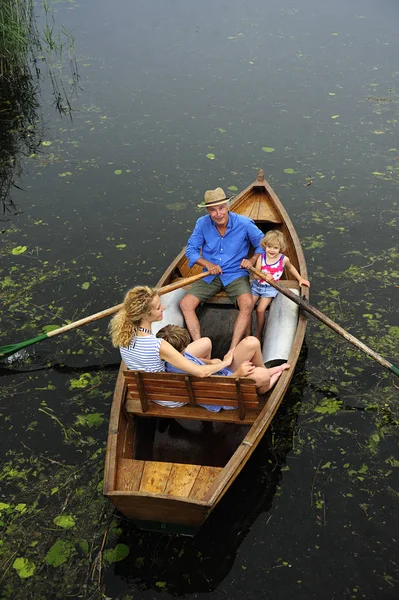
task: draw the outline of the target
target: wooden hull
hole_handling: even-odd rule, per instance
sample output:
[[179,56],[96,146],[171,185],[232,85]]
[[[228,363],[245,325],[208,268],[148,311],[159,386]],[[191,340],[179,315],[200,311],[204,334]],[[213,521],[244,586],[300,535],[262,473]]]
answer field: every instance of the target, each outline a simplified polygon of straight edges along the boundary
[[[300,313],[289,359],[292,368],[283,372],[275,387],[262,400],[262,409],[251,425],[216,424],[190,421],[182,424],[173,420],[173,408],[168,419],[145,418],[129,415],[125,409],[126,391],[122,364],[117,379],[111,412],[105,464],[104,493],[125,516],[149,527],[158,523],[199,528],[230,487],[251,456],[271,422],[289,386],[303,343],[306,326],[306,317]],[[287,241],[286,254],[303,277],[307,278],[306,265],[298,237],[285,209],[260,172],[256,181],[238,195],[230,207],[232,211],[251,217],[264,232],[270,229],[281,229]],[[219,356],[228,346],[236,312],[224,295],[220,294],[204,307],[200,317],[202,334],[210,336],[214,342],[215,355]],[[200,266],[189,267],[184,248],[165,272],[158,283],[159,287],[167,285],[181,278],[196,274],[202,270]],[[288,282],[285,273],[280,282],[294,287],[296,282]],[[306,288],[301,291],[307,296],[308,292]]]

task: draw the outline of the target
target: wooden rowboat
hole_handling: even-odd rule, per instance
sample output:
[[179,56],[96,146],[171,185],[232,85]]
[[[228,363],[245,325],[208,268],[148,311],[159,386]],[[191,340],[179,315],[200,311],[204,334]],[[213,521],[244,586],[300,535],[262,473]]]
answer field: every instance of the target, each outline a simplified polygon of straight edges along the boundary
[[[177,531],[193,533],[202,524],[230,487],[251,456],[271,422],[287,390],[300,354],[306,327],[306,316],[295,312],[294,324],[287,355],[268,357],[265,361],[268,366],[288,360],[292,368],[283,372],[275,387],[265,395],[258,397],[253,381],[222,377],[201,379],[177,374],[127,372],[123,362],[119,371],[112,404],[105,462],[104,493],[120,512],[143,528],[169,530],[177,527]],[[260,171],[256,181],[236,196],[229,210],[252,218],[261,230],[280,229],[287,240],[286,254],[302,276],[307,279],[306,265],[299,239],[285,209]],[[220,293],[203,306],[199,315],[202,335],[208,335],[213,341],[215,356],[221,356],[228,347],[237,312],[224,293]],[[158,286],[164,286],[200,272],[200,266],[189,268],[184,248],[161,277]],[[278,327],[284,320],[285,312],[296,305],[280,294],[272,303],[266,329],[265,339],[272,328],[272,309],[276,308]],[[205,398],[209,403],[230,404],[238,409],[213,413],[196,405]],[[180,296],[170,298],[169,318],[165,313],[161,326],[176,321]],[[166,408],[151,401],[167,398],[177,400],[185,399],[187,405],[177,409]],[[279,284],[299,292],[298,282],[288,279],[285,272]],[[285,334],[279,329],[279,335],[272,334],[274,339],[283,338]],[[307,299],[308,289],[303,287],[302,292]],[[279,306],[280,296],[287,304]]]

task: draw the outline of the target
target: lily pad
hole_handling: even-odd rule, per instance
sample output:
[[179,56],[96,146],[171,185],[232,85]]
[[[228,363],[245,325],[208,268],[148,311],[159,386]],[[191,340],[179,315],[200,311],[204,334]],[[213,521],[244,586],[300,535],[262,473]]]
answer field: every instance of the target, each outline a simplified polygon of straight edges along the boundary
[[177,211],[182,210],[186,208],[186,204],[182,202],[174,202],[176,203],[167,204],[166,207],[169,210],[175,210]]
[[111,563],[118,562],[122,560],[128,556],[129,552],[129,547],[124,544],[118,544],[112,549],[108,549],[104,552],[103,557],[105,562],[109,564]]
[[43,141],[42,144],[44,146],[49,146],[53,143],[50,141]]
[[275,148],[269,147],[263,147],[261,148],[264,152],[269,153],[271,153],[275,151]]
[[118,175],[122,174],[122,170],[118,169],[114,171],[114,174]]
[[335,115],[331,116],[331,119],[335,119],[339,118],[340,115]]
[[14,560],[13,567],[17,572],[19,577],[23,579],[31,577],[34,573],[36,567],[34,563],[23,557],[20,557]]
[[210,160],[214,160],[215,159],[215,155],[213,153],[209,153],[205,156]]
[[47,564],[55,567],[59,566],[67,561],[71,553],[74,545],[70,542],[58,539],[49,550],[46,555],[45,560]]
[[14,255],[19,255],[27,251],[27,246],[17,246],[13,248],[11,253]]
[[75,522],[74,518],[70,515],[60,515],[56,517],[55,517],[53,521],[55,525],[64,529],[69,529],[74,527],[75,526]]
[[90,283],[88,282],[84,282],[81,286],[82,289],[85,290],[89,289],[90,285]]
[[288,174],[294,174],[295,172],[296,171],[292,168],[288,168],[284,169],[284,172]]
[[235,192],[239,190],[238,189],[236,186],[232,185],[231,187],[230,185],[227,189],[230,191],[231,191]]

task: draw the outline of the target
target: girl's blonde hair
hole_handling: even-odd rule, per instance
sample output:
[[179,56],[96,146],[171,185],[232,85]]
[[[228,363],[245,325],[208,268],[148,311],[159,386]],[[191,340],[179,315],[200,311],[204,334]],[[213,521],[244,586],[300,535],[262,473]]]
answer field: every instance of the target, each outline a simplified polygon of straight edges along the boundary
[[260,246],[265,249],[269,245],[273,245],[278,246],[281,252],[284,252],[286,249],[286,241],[285,237],[281,231],[277,230],[269,230],[260,242]]
[[142,319],[151,313],[153,299],[160,294],[157,288],[151,288],[147,286],[137,286],[128,291],[124,299],[122,308],[112,319],[109,325],[109,329],[111,336],[112,343],[114,347],[128,347],[132,339],[137,333],[138,328]]
[[182,352],[191,342],[190,334],[187,329],[173,324],[169,324],[160,329],[156,335],[156,337],[161,338],[165,340],[173,346],[178,352]]

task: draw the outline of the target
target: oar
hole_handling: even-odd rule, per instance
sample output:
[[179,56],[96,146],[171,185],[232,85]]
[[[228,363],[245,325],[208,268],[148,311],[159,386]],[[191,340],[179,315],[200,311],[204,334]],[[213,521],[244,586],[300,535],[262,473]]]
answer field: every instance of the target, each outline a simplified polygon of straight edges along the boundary
[[283,287],[274,281],[268,281],[267,277],[262,272],[252,266],[250,269],[258,278],[266,281],[281,293],[300,306],[304,310],[319,320],[348,341],[353,345],[392,372],[397,376],[399,376],[399,368],[395,366],[355,337],[316,308],[311,305],[305,300],[294,294],[288,289]]
[[[94,314],[59,328],[25,341],[0,347],[0,360],[7,357],[24,348],[44,340],[82,326],[102,318],[112,315],[122,308],[123,304],[122,303]],[[175,282],[166,286],[159,288],[159,294],[162,295],[193,283],[209,275],[208,270],[199,274],[178,280]]]

